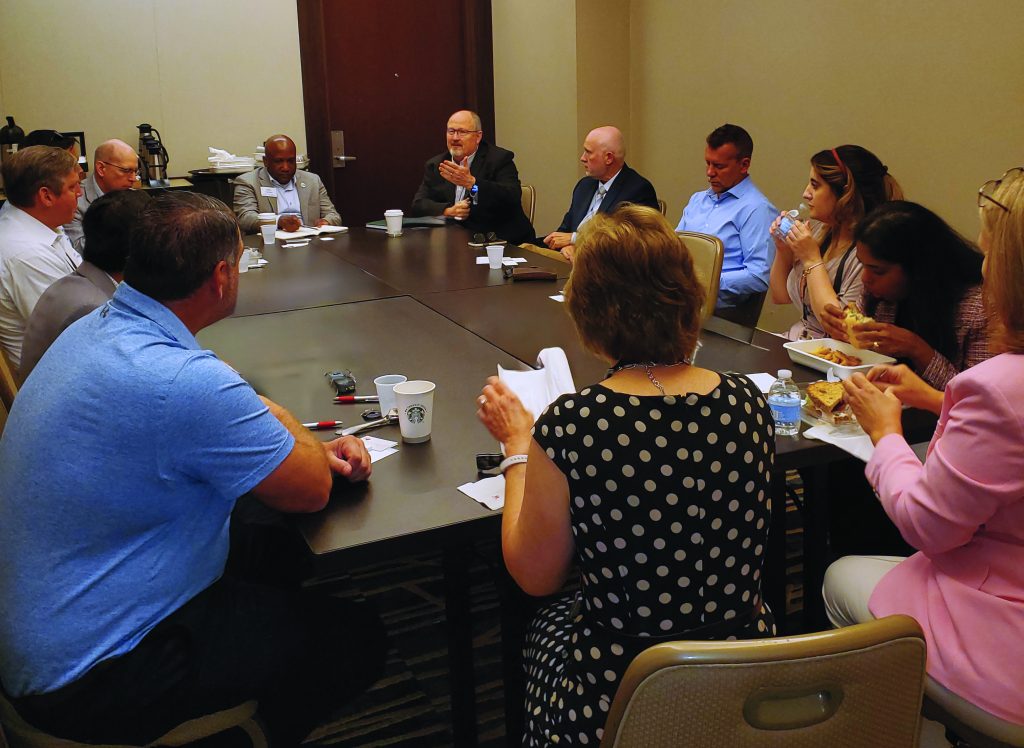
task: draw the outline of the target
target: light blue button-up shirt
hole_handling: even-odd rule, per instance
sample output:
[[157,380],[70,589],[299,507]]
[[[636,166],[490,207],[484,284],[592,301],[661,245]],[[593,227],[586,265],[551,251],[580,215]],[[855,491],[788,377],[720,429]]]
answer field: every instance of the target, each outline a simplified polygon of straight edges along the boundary
[[775,248],[769,233],[770,224],[779,213],[748,176],[720,195],[709,189],[694,194],[685,208],[677,229],[716,235],[724,244],[724,253],[717,308],[735,307],[752,294],[764,292],[767,288]]
[[301,207],[294,176],[287,184],[281,184],[271,176],[270,179],[277,191],[277,211],[278,215],[292,214],[301,216]]

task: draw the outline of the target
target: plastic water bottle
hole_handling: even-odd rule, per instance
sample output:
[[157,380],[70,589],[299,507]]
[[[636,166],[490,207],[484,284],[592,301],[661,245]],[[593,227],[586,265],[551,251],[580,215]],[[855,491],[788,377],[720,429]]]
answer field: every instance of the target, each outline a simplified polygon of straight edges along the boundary
[[768,402],[775,425],[775,435],[796,435],[799,431],[801,398],[798,388],[792,380],[792,374],[790,370],[782,369],[777,371],[777,379],[771,386],[768,393]]
[[806,221],[809,215],[809,211],[805,203],[801,203],[798,208],[787,212],[783,217],[776,231],[776,235],[781,239],[785,237],[793,226],[793,222],[796,220]]

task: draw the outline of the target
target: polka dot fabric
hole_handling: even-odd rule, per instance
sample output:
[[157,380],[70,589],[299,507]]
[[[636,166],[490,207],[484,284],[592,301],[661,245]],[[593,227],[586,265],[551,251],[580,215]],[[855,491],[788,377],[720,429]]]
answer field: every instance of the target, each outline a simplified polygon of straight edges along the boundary
[[617,393],[598,384],[556,400],[537,421],[533,437],[567,477],[577,560],[582,576],[581,591],[544,607],[531,622],[525,643],[527,745],[599,745],[610,703],[629,662],[656,637],[685,639],[688,630],[737,618],[742,621],[731,638],[756,638],[775,634],[771,614],[761,602],[760,583],[770,512],[769,483],[774,454],[773,423],[765,400],[755,385],[743,377],[722,374],[719,386],[707,395],[640,396]]

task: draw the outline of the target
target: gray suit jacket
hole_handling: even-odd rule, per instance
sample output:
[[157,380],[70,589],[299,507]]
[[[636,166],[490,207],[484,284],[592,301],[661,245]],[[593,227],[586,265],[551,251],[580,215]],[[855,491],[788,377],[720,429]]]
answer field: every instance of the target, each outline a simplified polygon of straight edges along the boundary
[[110,300],[117,286],[104,271],[87,261],[83,261],[76,270],[53,283],[40,297],[27,321],[19,371],[24,379],[50,346],[69,325]]
[[79,198],[75,215],[72,221],[64,226],[65,233],[75,249],[80,253],[85,243],[82,225],[82,221],[85,213],[94,201],[104,194],[96,184],[94,172],[91,172],[82,183],[83,193]]
[[[254,171],[242,175],[231,181],[234,186],[233,208],[244,233],[256,233],[259,229],[258,212],[277,212],[277,197],[263,197],[260,187],[273,187],[269,173],[263,165]],[[302,224],[312,226],[321,218],[333,225],[341,225],[341,218],[330,199],[319,176],[310,172],[297,170],[295,174],[296,187],[299,196]]]

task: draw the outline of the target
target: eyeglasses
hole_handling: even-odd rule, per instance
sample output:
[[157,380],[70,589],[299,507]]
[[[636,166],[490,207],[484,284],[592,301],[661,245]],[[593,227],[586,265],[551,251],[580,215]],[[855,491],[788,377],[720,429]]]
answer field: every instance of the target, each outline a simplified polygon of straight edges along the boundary
[[447,135],[452,136],[464,137],[468,135],[481,132],[480,130],[468,130],[456,128],[447,128],[446,131]]
[[979,188],[978,193],[977,204],[979,208],[983,207],[986,200],[994,204],[1009,213],[1011,209],[997,200],[993,196],[995,192],[1004,180],[1013,173],[1018,172],[1024,173],[1024,166],[1019,166],[1007,170],[1000,178],[987,181]]
[[125,167],[105,161],[99,159],[99,163],[102,163],[121,172],[124,176],[133,175],[138,176],[136,172],[138,168],[137,165],[135,168]]

